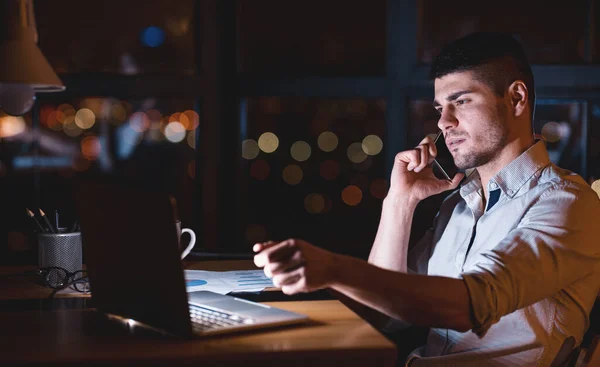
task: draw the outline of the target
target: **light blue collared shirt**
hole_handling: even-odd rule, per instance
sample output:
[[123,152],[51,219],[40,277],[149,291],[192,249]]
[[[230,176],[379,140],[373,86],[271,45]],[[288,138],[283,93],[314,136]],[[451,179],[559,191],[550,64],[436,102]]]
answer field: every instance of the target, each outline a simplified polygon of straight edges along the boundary
[[434,226],[409,253],[408,268],[416,273],[463,279],[469,291],[474,329],[468,332],[431,328],[426,345],[414,352],[409,359],[411,366],[488,365],[550,366],[567,337],[573,337],[578,345],[589,325],[589,315],[600,288],[600,201],[597,195],[581,177],[551,163],[543,142],[539,141],[496,174],[488,184],[489,200],[485,208],[481,181],[476,171],[459,188],[446,198],[434,222]]

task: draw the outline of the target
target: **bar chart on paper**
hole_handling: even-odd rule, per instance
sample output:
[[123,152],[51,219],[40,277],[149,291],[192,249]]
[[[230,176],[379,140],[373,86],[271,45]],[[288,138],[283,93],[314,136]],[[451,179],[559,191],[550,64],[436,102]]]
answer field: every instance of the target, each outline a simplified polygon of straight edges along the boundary
[[210,291],[222,294],[226,294],[233,291],[258,292],[263,290],[268,287],[273,287],[273,283],[271,279],[265,276],[263,270],[247,270],[219,272],[215,271],[189,270],[185,270],[186,287],[188,292],[204,290]]
[[186,287],[202,286],[207,284],[207,282],[206,280],[198,279],[194,279],[190,280],[186,280]]

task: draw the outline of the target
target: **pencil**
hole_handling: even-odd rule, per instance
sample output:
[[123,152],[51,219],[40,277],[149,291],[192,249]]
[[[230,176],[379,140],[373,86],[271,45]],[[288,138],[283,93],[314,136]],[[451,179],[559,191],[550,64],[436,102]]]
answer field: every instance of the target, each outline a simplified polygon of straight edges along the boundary
[[26,209],[26,214],[28,215],[32,222],[34,222],[39,231],[43,233],[44,232],[46,232],[35,216],[33,212],[27,208]]
[[49,228],[49,232],[56,233],[58,232],[54,229],[54,228],[46,215],[40,207],[39,211],[45,223],[48,227]]

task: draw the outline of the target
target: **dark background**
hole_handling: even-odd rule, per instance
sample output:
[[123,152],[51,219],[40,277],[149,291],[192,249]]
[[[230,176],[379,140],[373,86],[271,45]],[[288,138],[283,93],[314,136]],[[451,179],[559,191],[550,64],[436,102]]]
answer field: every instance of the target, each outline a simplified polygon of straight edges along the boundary
[[[575,0],[563,5],[540,1],[505,1],[501,4],[468,0],[457,3],[426,0],[315,1],[285,2],[270,0],[78,1],[34,1],[40,47],[68,89],[57,94],[39,94],[33,110],[21,119],[0,117],[0,259],[2,263],[34,263],[38,260],[24,208],[60,211],[64,226],[76,219],[70,190],[78,178],[104,179],[118,178],[167,192],[177,199],[177,209],[184,226],[193,228],[199,236],[194,253],[201,258],[207,252],[250,254],[254,241],[300,237],[333,251],[366,258],[376,232],[382,200],[387,189],[391,163],[395,153],[419,142],[425,134],[435,133],[437,117],[432,105],[433,87],[427,79],[428,65],[445,43],[476,30],[508,31],[522,42],[533,66],[538,100],[534,129],[547,140],[553,162],[580,174],[591,183],[600,176],[600,61],[599,0]],[[418,209],[414,239],[428,226],[441,198],[433,198]],[[257,149],[265,132],[277,136],[277,149],[269,153]],[[319,135],[324,132],[334,133],[338,143],[332,151],[319,147]],[[366,136],[383,146],[366,146],[369,156],[360,147]],[[310,147],[310,155],[295,156],[291,147]],[[89,128],[90,110],[95,123]]]

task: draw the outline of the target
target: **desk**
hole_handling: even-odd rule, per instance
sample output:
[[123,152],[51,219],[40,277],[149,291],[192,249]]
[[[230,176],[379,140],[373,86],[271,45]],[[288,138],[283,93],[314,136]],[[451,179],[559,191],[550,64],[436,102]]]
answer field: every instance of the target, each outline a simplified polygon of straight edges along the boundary
[[[0,365],[31,364],[48,366],[101,365],[131,366],[136,365],[168,366],[183,365],[214,366],[333,366],[391,366],[395,365],[396,351],[394,345],[363,320],[337,300],[281,302],[266,303],[285,309],[309,315],[311,322],[305,325],[285,327],[249,333],[192,340],[175,340],[144,332],[132,331],[124,325],[107,321],[105,317],[91,309],[27,310],[5,307],[24,298],[44,298],[50,293],[47,289],[18,278],[0,278],[0,296],[4,309],[0,309]],[[252,269],[252,264],[247,261],[186,263],[186,268],[210,270]],[[23,267],[0,268],[0,274],[13,274],[18,271],[24,271]]]

